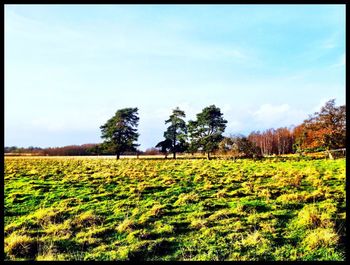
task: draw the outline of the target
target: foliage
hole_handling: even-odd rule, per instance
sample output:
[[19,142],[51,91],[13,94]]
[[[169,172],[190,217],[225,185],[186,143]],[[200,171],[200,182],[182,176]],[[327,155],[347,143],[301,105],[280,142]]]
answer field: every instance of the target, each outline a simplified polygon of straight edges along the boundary
[[133,143],[138,139],[137,127],[139,119],[137,115],[138,109],[136,108],[125,108],[117,111],[113,117],[108,120],[105,124],[100,127],[102,133],[101,137],[105,139],[105,146],[109,147],[114,150],[116,154],[118,159],[123,152],[128,151],[136,151],[137,144]]
[[336,107],[334,98],[325,103],[325,105],[321,108],[320,112],[316,112],[307,119],[300,125],[295,128],[294,132],[296,140],[296,149],[309,149],[314,150],[318,148],[323,147],[327,150],[340,148],[345,147],[346,131],[346,112],[345,105]]
[[156,147],[160,147],[162,152],[166,154],[169,152],[173,152],[173,157],[175,160],[177,152],[184,152],[187,146],[186,142],[187,134],[187,129],[186,122],[182,119],[186,116],[184,111],[180,110],[178,107],[174,109],[172,115],[170,115],[169,119],[165,121],[165,125],[166,124],[170,123],[170,125],[164,133],[165,140],[157,144]]
[[257,147],[254,143],[250,141],[245,137],[241,135],[236,135],[238,136],[223,137],[225,138],[219,143],[219,151],[224,154],[228,154],[235,157],[248,158],[254,158],[261,157],[261,153],[260,148]]
[[170,152],[172,147],[172,143],[171,139],[166,139],[158,143],[157,144],[155,147],[160,149],[160,152],[164,154],[166,159],[169,152]]
[[293,134],[292,130],[285,127],[274,129],[269,129],[262,132],[258,131],[256,132],[254,131],[249,134],[248,139],[251,142],[255,145],[260,149],[261,155],[270,155],[274,154],[279,155],[291,153],[293,152],[293,147],[294,141]]
[[65,156],[72,155],[97,155],[102,153],[103,151],[100,144],[84,144],[82,145],[72,145],[60,147],[48,147],[50,148],[31,147],[25,148],[21,147],[19,148],[15,146],[9,147],[5,147],[4,153],[16,154],[20,155],[20,154],[43,155]]
[[210,158],[210,153],[217,149],[219,142],[223,139],[222,135],[226,127],[227,122],[224,118],[219,108],[214,105],[210,105],[210,106],[203,109],[202,112],[197,114],[197,119],[194,121],[189,121],[188,128],[191,140],[191,150],[195,149],[199,149],[207,153],[209,160]]
[[[203,109],[201,113],[197,114],[197,120],[189,122],[187,126],[184,120],[185,113],[177,107],[165,122],[170,124],[164,134],[164,139],[155,146],[166,157],[171,151],[176,159],[176,152],[187,152],[193,155],[198,151],[206,152],[209,160],[210,154],[219,148],[220,152],[241,155],[248,157],[258,156],[259,151],[261,156],[282,155],[294,153],[302,154],[308,152],[326,151],[330,158],[334,158],[331,149],[345,148],[346,136],[346,105],[335,107],[335,99],[331,99],[321,108],[320,112],[316,112],[302,123],[293,128],[282,127],[275,129],[271,128],[262,132],[258,131],[251,132],[247,138],[241,136],[234,141],[240,141],[240,147],[229,139],[225,139],[222,135],[226,127],[227,121],[223,119],[220,109],[212,105]],[[135,148],[139,145],[134,143],[138,138],[137,127],[139,119],[137,115],[138,108],[126,108],[117,111],[114,117],[108,120],[106,124],[100,127],[102,131],[102,137],[106,140],[100,144],[87,144],[79,146],[75,145],[69,146],[49,148],[30,147],[26,148],[19,148],[15,146],[4,148],[5,153],[12,155],[84,155],[117,154],[118,159],[121,153],[137,155],[143,153]],[[149,149],[146,153],[159,153]],[[186,141],[190,138],[190,142]]]

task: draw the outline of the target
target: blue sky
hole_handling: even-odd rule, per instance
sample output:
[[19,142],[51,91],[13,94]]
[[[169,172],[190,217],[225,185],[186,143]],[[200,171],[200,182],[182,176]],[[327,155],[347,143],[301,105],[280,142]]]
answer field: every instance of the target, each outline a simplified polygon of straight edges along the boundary
[[102,142],[100,128],[118,109],[126,107],[138,107],[140,119],[139,129],[141,150],[152,147],[163,138],[164,122],[171,113],[172,109],[178,106],[186,112],[186,120],[193,119],[204,107],[213,104],[221,108],[228,123],[225,135],[239,133],[248,134],[254,130],[296,125],[316,111],[329,99],[335,98],[337,105],[345,104],[345,5],[135,5],[5,5],[5,146],[38,146],[43,147]]

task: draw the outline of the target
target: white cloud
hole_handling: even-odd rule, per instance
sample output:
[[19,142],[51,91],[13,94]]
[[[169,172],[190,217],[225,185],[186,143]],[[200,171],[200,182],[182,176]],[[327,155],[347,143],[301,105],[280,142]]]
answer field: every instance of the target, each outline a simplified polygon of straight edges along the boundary
[[264,104],[259,107],[259,109],[250,113],[253,119],[258,125],[266,128],[271,127],[275,128],[277,127],[295,125],[301,122],[305,118],[305,114],[303,110],[292,109],[288,104],[276,105]]
[[225,134],[231,134],[240,133],[245,129],[244,122],[237,120],[229,119],[227,125],[227,126],[225,130]]
[[278,105],[280,106],[274,106],[270,104],[265,104],[261,106],[260,107],[257,111],[256,110],[253,114],[253,115],[257,120],[262,121],[268,119],[271,121],[278,119],[283,116],[283,114],[289,110],[290,108],[288,104]]
[[332,99],[335,99],[335,103],[337,106],[340,105],[345,104],[345,101],[343,104],[340,99],[340,102],[337,97],[333,96],[335,97],[326,98],[324,97],[320,99],[318,104],[314,106],[309,114],[313,114],[315,112],[320,112],[321,108],[326,105],[325,104],[325,103]]
[[330,98],[326,98],[322,97],[324,98],[320,99],[318,104],[312,109],[312,113],[317,112],[321,111],[320,110],[325,104],[329,99]]

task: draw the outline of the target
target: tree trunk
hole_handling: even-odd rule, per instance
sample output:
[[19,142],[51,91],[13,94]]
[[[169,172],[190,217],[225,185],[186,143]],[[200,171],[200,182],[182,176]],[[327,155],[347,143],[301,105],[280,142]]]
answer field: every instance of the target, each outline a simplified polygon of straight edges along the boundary
[[120,157],[120,153],[115,154],[117,155],[116,158],[118,161]]
[[176,126],[175,128],[173,138],[173,159],[176,159]]
[[210,160],[210,152],[207,152],[207,159]]

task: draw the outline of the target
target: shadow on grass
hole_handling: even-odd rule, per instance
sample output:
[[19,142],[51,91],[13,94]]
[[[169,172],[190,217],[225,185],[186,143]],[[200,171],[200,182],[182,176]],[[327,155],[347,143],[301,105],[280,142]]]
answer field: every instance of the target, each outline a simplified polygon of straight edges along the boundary
[[159,258],[176,252],[177,248],[176,249],[177,244],[176,242],[167,240],[168,239],[164,239],[162,240],[157,240],[156,242],[152,242],[135,251],[130,252],[129,255],[129,261],[150,261],[155,259],[155,257]]

